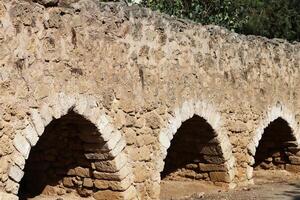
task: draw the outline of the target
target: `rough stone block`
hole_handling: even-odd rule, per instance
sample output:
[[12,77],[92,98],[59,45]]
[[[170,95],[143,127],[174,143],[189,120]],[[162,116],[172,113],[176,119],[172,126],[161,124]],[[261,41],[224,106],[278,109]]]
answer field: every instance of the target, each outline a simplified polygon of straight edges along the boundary
[[133,180],[131,177],[132,176],[127,176],[126,178],[121,181],[117,181],[101,180],[95,180],[95,187],[102,190],[109,189],[115,191],[124,191],[128,189],[131,185]]
[[13,143],[15,147],[24,157],[26,160],[28,157],[30,152],[31,146],[24,136],[20,135],[22,134],[17,134],[14,139],[13,142]]
[[247,166],[246,173],[247,179],[250,180],[253,178],[253,167]]
[[159,140],[160,144],[166,148],[167,150],[169,148],[171,144],[169,139],[166,133],[161,133],[159,136]]
[[141,165],[136,165],[133,170],[134,178],[135,178],[134,182],[137,183],[141,183],[148,179],[152,175],[150,175],[149,171],[145,170],[147,169],[145,164],[139,164]]
[[127,162],[127,158],[126,155],[122,154],[119,154],[117,157],[112,160],[107,161],[103,161],[95,162],[95,167],[97,171],[108,172],[116,172],[120,170]]
[[81,115],[83,114],[86,109],[88,105],[88,102],[86,98],[85,97],[79,98],[79,101],[78,99],[74,108],[74,111]]
[[121,200],[125,199],[124,196],[123,192],[112,191],[110,190],[101,190],[99,191],[94,193],[93,196],[96,200],[113,200],[111,199],[117,200]]
[[127,166],[125,166],[122,168],[117,172],[110,173],[108,172],[104,172],[94,171],[93,173],[94,177],[98,179],[119,181],[122,180],[130,174],[131,172]]
[[77,167],[73,170],[75,170],[75,174],[80,177],[90,177],[91,176],[90,169],[89,168]]
[[[13,160],[16,164],[17,165],[21,168],[19,169],[24,169],[25,165],[25,160],[24,156],[20,153],[16,151],[13,156]],[[0,172],[1,174],[1,169]],[[0,164],[1,166],[1,162]]]
[[231,179],[228,173],[226,172],[210,172],[209,174],[211,181],[216,182],[223,182],[230,183],[231,181]]
[[85,155],[87,159],[100,160],[111,160],[121,153],[123,149],[124,149],[126,145],[126,141],[123,139],[121,139],[115,147],[114,149],[108,152],[102,153],[86,153]]
[[97,200],[109,200],[113,199],[116,200],[121,200],[126,199],[131,200],[136,198],[136,192],[134,187],[132,186],[127,189],[127,190],[122,192],[109,190],[101,190],[95,193],[94,193],[93,197]]
[[43,133],[45,128],[44,123],[39,113],[38,114],[38,110],[34,109],[32,110],[31,111],[31,115],[32,121],[36,130],[37,133],[40,137]]
[[25,129],[24,132],[24,134],[27,140],[30,142],[31,146],[35,146],[39,139],[39,137],[35,129],[29,124]]
[[94,187],[101,190],[105,190],[109,189],[109,182],[111,181],[105,180],[95,180],[94,185],[96,186]]
[[200,149],[200,153],[206,155],[216,155],[214,156],[222,155],[222,151],[220,147],[221,146],[213,145],[208,145],[204,146],[204,147]]
[[194,163],[190,163],[192,164],[187,164],[185,167],[185,168],[190,169],[198,169],[198,165]]
[[52,120],[53,119],[52,112],[49,106],[44,104],[41,108],[40,110],[41,118],[43,119],[44,125],[45,126],[47,126]]
[[225,160],[222,156],[218,156],[204,155],[203,157],[208,163],[215,164],[221,164],[225,162]]
[[226,171],[226,166],[225,168],[224,164],[211,164],[199,163],[199,167],[200,171],[206,172],[215,171]]
[[90,178],[84,178],[83,182],[83,186],[88,188],[92,188],[94,183],[93,184],[93,180]]
[[73,179],[72,177],[64,177],[63,180],[63,185],[66,187],[73,187],[74,185],[72,178]]
[[16,197],[16,195],[3,192],[0,192],[0,199],[3,200],[18,200],[19,199],[17,195]]
[[7,181],[6,180],[5,191],[16,195],[18,194],[19,187],[19,183],[12,181],[14,180],[9,179]]
[[20,182],[24,174],[24,172],[17,166],[11,166],[9,172],[9,177],[13,179],[14,181],[19,182]]
[[103,152],[106,151],[106,152],[111,150],[115,148],[119,141],[121,140],[122,136],[120,132],[118,131],[114,131],[111,136],[112,136],[103,146]]

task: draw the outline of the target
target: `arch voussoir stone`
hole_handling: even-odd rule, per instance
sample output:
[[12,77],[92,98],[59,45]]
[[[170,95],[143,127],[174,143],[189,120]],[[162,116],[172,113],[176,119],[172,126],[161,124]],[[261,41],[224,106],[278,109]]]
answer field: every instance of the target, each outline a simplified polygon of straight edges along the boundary
[[31,146],[29,142],[24,136],[19,133],[18,132],[15,136],[14,141],[13,139],[13,143],[14,147],[18,150],[17,151],[21,153],[25,159],[27,159],[29,155],[31,148]]

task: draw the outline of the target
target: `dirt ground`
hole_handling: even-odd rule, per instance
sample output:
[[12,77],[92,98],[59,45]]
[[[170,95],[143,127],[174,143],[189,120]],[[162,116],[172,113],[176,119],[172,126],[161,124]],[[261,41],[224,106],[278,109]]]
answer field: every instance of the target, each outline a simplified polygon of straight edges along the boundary
[[30,200],[82,200],[80,199],[89,200],[95,200],[95,199],[91,197],[89,198],[83,198],[75,194],[64,194],[66,195],[58,196],[50,196],[42,195],[32,198],[27,199]]
[[285,171],[280,171],[262,171],[256,172],[255,177],[255,184],[250,186],[244,187],[238,187],[234,189],[229,191],[223,188],[210,185],[203,183],[191,182],[187,183],[177,182],[163,182],[162,185],[161,200],[229,200],[296,200],[300,200],[300,174],[296,175]]
[[[281,171],[278,170],[274,171],[260,171],[256,172],[254,180],[255,180],[255,184],[247,187],[238,187],[232,190],[227,190],[227,189],[203,182],[189,182],[167,181],[162,181],[161,186],[161,200],[300,200],[300,174],[292,174],[283,170]],[[29,200],[78,200],[82,199],[91,200],[94,198],[82,198],[74,194],[68,194],[60,196],[38,196]]]

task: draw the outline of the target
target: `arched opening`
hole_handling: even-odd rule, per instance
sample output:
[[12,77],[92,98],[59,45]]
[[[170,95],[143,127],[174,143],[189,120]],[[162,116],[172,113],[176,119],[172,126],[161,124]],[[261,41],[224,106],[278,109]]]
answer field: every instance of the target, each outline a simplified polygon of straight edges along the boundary
[[256,151],[254,158],[255,162],[253,166],[257,176],[261,176],[260,171],[269,170],[282,170],[295,171],[292,169],[300,169],[295,166],[300,164],[300,156],[298,159],[297,153],[299,150],[296,139],[293,134],[292,130],[287,122],[280,117],[270,123],[265,129]]
[[67,193],[82,197],[89,197],[94,191],[98,190],[93,173],[94,168],[93,163],[95,160],[86,159],[86,154],[93,152],[102,152],[104,141],[101,139],[100,134],[92,123],[74,112],[69,112],[68,114],[58,119],[52,121],[45,129],[36,146],[32,148],[24,170],[24,176],[20,183],[19,195],[20,199],[25,199],[35,197],[41,195],[47,195],[52,196],[59,195],[63,195]]
[[[180,182],[185,185],[186,183],[190,184],[192,182],[196,184],[201,183],[215,183],[221,185],[225,185],[231,181],[226,165],[226,161],[223,154],[217,135],[211,126],[207,122],[206,120],[201,117],[194,115],[193,117],[183,123],[174,136],[171,142],[171,147],[167,150],[167,154],[163,171],[161,173],[162,184],[170,184],[171,181],[176,184],[175,188],[181,188],[176,182]],[[166,192],[165,186],[161,185],[161,196],[167,197]],[[189,186],[186,188],[187,192],[190,188]]]

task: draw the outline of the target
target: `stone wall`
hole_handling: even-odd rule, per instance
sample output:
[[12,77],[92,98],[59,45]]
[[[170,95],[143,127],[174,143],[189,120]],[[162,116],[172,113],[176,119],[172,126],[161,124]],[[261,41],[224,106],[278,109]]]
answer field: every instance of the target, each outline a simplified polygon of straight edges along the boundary
[[[216,171],[232,184],[252,183],[256,151],[264,134],[265,128],[273,121],[280,117],[289,125],[294,145],[286,148],[294,155],[286,154],[290,160],[286,165],[287,170],[298,171],[297,159],[299,147],[300,97],[299,89],[300,43],[292,44],[282,40],[271,40],[260,37],[239,35],[222,28],[214,26],[206,26],[174,18],[135,6],[110,3],[102,4],[95,0],[26,1],[4,0],[0,3],[0,189],[3,199],[17,199],[20,186],[26,179],[31,158],[43,144],[44,136],[53,135],[47,131],[52,122],[62,119],[71,111],[88,121],[92,127],[96,128],[97,136],[103,143],[101,152],[80,150],[89,163],[94,163],[96,157],[102,172],[97,175],[106,188],[95,188],[95,165],[88,166],[93,175],[89,177],[70,175],[72,179],[80,179],[78,186],[62,186],[64,178],[70,177],[64,173],[56,186],[60,188],[68,188],[75,191],[83,187],[85,177],[93,180],[93,188],[85,187],[98,199],[159,199],[161,173],[164,169],[164,158],[168,162],[168,153],[175,149],[177,135],[189,135],[181,140],[185,142],[191,137],[197,141],[203,139],[201,134],[180,133],[182,124],[194,116],[199,116],[212,128],[217,143],[218,155],[226,171]],[[209,166],[209,177],[212,178],[213,166]],[[72,145],[75,140],[67,138]],[[83,167],[80,163],[76,162],[77,167]],[[52,145],[50,149],[59,150]]]

